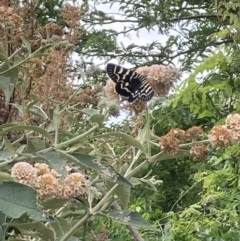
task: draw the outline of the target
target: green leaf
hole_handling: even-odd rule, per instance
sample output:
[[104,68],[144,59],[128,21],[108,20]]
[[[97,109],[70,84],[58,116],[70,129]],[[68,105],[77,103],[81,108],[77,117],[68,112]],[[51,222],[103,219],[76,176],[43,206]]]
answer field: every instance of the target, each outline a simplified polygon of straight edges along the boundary
[[75,119],[73,115],[71,114],[73,113],[67,113],[67,119],[66,117],[67,124],[70,130],[71,128],[72,130],[72,128],[74,124]]
[[134,226],[140,228],[155,229],[156,231],[156,228],[154,227],[144,219],[142,217],[138,212],[127,210],[123,210],[119,211],[111,211],[103,212],[103,214],[117,222],[122,224]]
[[37,153],[37,155],[45,159],[51,167],[64,176],[66,175],[66,171],[64,167],[66,163],[64,159],[62,159],[62,158],[57,152],[53,151],[51,151],[47,152]]
[[124,175],[128,169],[129,166],[128,163],[123,163],[125,164],[121,166],[119,173],[122,175]]
[[40,100],[36,99],[34,100],[27,105],[26,110],[28,111]]
[[37,132],[41,134],[45,137],[51,141],[52,141],[50,134],[45,130],[42,128],[37,126],[25,125],[14,125],[10,127],[8,127],[3,130],[1,130],[3,125],[0,126],[1,133],[0,131],[0,136],[3,135],[4,135],[11,131],[27,131],[25,130],[33,131]]
[[201,110],[199,115],[198,113],[198,118],[211,117],[215,116],[214,115],[214,112],[206,109],[205,110],[204,109],[202,113]]
[[[123,206],[124,209],[127,209],[128,207],[130,196],[131,190],[132,189],[128,186],[119,185],[114,191],[114,195],[115,193],[118,197]],[[125,163],[120,169],[119,173],[122,175],[124,175],[126,172],[129,166],[128,163]],[[109,180],[107,185],[109,190],[112,186],[113,188],[114,183],[110,181]]]
[[21,35],[22,42],[23,40],[24,45],[27,49],[29,54],[31,54],[31,46],[30,42],[29,42],[22,36]]
[[12,123],[6,123],[1,125],[0,126],[0,131],[4,129],[5,128],[16,126],[18,126],[18,124]]
[[33,114],[38,116],[44,119],[44,120],[48,119],[48,117],[46,113],[39,107],[38,106],[34,106],[30,108],[29,111],[30,113],[34,113]]
[[100,125],[104,122],[105,116],[102,114],[95,114],[90,117],[90,121],[92,121],[94,123],[98,123]]
[[6,229],[2,226],[0,226],[0,240],[4,240],[3,241],[5,240],[5,231]]
[[132,184],[134,187],[143,183],[140,181],[139,180],[139,179],[140,178],[131,177],[131,179],[130,179]]
[[45,219],[37,203],[37,192],[28,186],[19,183],[13,182],[4,182],[4,183],[0,185],[0,211],[1,211],[8,216],[14,218],[18,218],[22,215],[26,213],[33,219],[36,220],[45,220]]
[[[124,185],[120,185],[114,190],[113,194],[116,194],[118,197],[123,206],[124,209],[127,209],[128,207],[130,196],[131,188],[128,186]],[[106,181],[106,185],[109,191],[114,185],[114,183],[108,180]]]
[[10,174],[5,172],[0,172],[0,183],[4,182],[5,181],[14,181]]
[[44,223],[38,222],[31,222],[27,223],[11,223],[11,226],[15,227],[21,231],[23,235],[24,234],[32,236],[31,235],[31,233],[34,233],[34,237],[36,234],[36,236],[41,238],[41,240],[55,240],[55,231],[54,233],[53,229],[47,228],[47,227]]
[[[165,160],[172,159],[173,157],[173,155],[170,153],[160,153],[156,154],[157,155],[151,157],[149,161],[151,162],[155,162]],[[174,153],[174,158],[183,157],[185,156],[189,156],[190,154],[188,150],[182,150],[180,149],[178,150]]]
[[3,75],[10,77],[10,81],[12,85],[13,83],[15,85],[18,79],[18,73],[19,75],[18,68],[14,68],[12,69],[11,69],[6,73]]
[[19,147],[16,151],[17,154],[21,154],[22,155],[24,150],[26,146],[27,145],[23,145],[19,146]]
[[19,104],[15,103],[10,103],[10,105],[11,105],[18,109],[21,114],[25,113],[24,112],[23,106]]
[[12,154],[7,150],[2,150],[4,151],[0,151],[0,161],[8,161],[12,160]]
[[53,126],[55,130],[55,131],[59,130],[61,123],[61,117],[60,113],[55,110],[54,109],[53,116]]
[[80,239],[74,236],[72,236],[67,240],[70,241],[80,241]]
[[58,238],[60,238],[72,227],[69,221],[64,218],[58,217],[54,220],[56,220],[56,222],[51,222],[50,224],[53,230],[55,231],[57,239]]
[[140,142],[131,136],[124,133],[118,132],[111,132],[109,133],[103,134],[95,136],[97,138],[104,137],[108,137],[110,138],[114,136],[114,137],[118,137],[120,140],[125,142],[130,145],[135,147],[143,151],[144,153],[144,149]]
[[14,85],[10,82],[10,77],[7,77],[0,75],[0,87],[3,91],[5,95],[5,103],[7,106],[9,102],[12,95],[14,89]]
[[86,109],[82,109],[81,112],[83,112],[83,113],[88,115],[89,116],[89,120],[95,123],[98,123],[100,126],[104,121],[105,117],[102,113],[101,115],[99,110],[84,108]]
[[95,161],[96,158],[92,156],[84,154],[72,153],[74,154],[68,155],[76,160],[81,164],[94,170],[100,175],[104,178],[108,179],[115,183],[120,183],[118,184],[126,185],[132,187],[132,184],[115,170],[113,167],[105,162],[99,162]]
[[[0,225],[3,225],[6,221],[6,215],[4,213],[0,212]],[[1,240],[1,239],[0,238],[0,240]]]
[[13,157],[14,154],[14,149],[12,144],[6,136],[3,136],[3,140],[4,144],[9,152],[10,152]]
[[43,202],[42,205],[44,208],[45,209],[58,209],[63,207],[65,203],[66,204],[69,201],[65,199],[53,198],[51,199],[49,199]]
[[35,153],[39,151],[44,150],[46,148],[46,144],[45,142],[35,138],[29,138],[27,141],[27,147],[28,153]]
[[3,63],[4,61],[8,67],[10,66],[10,62],[8,58],[7,52],[6,52],[4,47],[1,41],[0,44],[0,59]]
[[83,108],[85,109],[80,110],[81,112],[90,116],[92,116],[96,114],[100,114],[100,111],[95,109]]

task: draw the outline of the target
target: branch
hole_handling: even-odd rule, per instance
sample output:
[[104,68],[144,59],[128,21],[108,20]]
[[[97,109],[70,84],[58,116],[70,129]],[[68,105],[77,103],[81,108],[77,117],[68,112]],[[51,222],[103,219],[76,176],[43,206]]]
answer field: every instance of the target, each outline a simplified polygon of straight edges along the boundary
[[[177,8],[176,6],[176,9],[172,9],[171,12],[180,12],[198,9],[198,10],[200,9],[204,9],[209,8],[210,4],[206,4],[201,6],[201,5],[189,7],[181,7]],[[138,3],[134,3],[133,6],[135,8],[131,8],[134,9],[141,8],[146,9],[147,6],[143,4]],[[161,13],[166,13],[165,9],[160,7],[159,7],[158,3],[155,7],[157,7],[157,11]],[[154,7],[153,9],[155,10]]]
[[[202,53],[207,47],[216,46],[218,46],[227,43],[232,43],[233,41],[233,39],[225,39],[227,40],[218,41],[214,42],[212,41],[203,46],[204,47],[198,46],[194,48],[191,48],[187,50],[180,52],[179,52],[174,55],[169,56],[168,59],[173,59],[180,56],[181,55],[187,54],[201,50]],[[124,57],[152,57],[160,58],[164,58],[168,57],[166,55],[156,54],[144,54],[140,52],[131,53],[127,53],[125,52],[123,53],[117,54],[109,53],[105,53],[101,54],[101,57],[109,57],[113,58]],[[92,53],[80,51],[78,52],[82,54],[91,57],[99,56],[99,55],[95,53]]]
[[[102,18],[88,19],[84,19],[84,18],[81,20],[87,23],[103,25],[104,24],[109,24],[118,22],[135,23],[139,23],[139,20],[130,20],[116,19],[108,18],[104,19]],[[173,21],[173,22],[181,20],[187,20],[203,18],[216,18],[220,16],[216,14],[203,14],[201,15],[197,15],[181,17],[169,19],[169,21]],[[99,22],[94,22],[94,21],[98,21]]]
[[120,34],[125,34],[132,31],[137,31],[142,27],[138,26],[140,27],[132,28],[131,28],[127,30],[120,31],[116,33],[111,34],[108,36],[116,36]]
[[203,15],[199,15],[187,16],[181,17],[169,19],[169,21],[173,21],[174,23],[174,21],[187,20],[195,19],[206,18],[217,18],[220,16],[216,14],[201,14]]
[[[108,18],[104,19],[102,18],[86,19],[84,18],[81,20],[87,23],[96,24],[102,25],[105,24],[109,24],[117,22],[121,22],[134,23],[139,23],[139,20],[130,20],[116,19]],[[98,22],[93,22],[95,21],[100,21]]]
[[199,6],[189,7],[181,8],[172,10],[172,12],[179,12],[177,11],[181,12],[185,10],[189,10],[187,11],[192,10],[198,9],[198,10],[202,9],[209,8],[210,4],[207,5]]

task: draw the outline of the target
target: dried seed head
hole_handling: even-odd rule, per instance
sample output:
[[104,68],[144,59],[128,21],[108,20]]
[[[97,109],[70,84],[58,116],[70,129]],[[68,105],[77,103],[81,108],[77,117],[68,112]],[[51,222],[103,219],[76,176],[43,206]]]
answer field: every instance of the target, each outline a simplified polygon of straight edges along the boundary
[[64,181],[64,185],[63,196],[66,198],[73,197],[77,197],[85,193],[86,192],[86,188],[88,184],[88,180],[86,180],[85,176],[80,173],[71,173],[66,177]]
[[170,132],[161,138],[160,142],[160,146],[161,148],[164,152],[173,154],[178,150],[179,146],[181,143],[185,143],[188,138],[188,136],[186,132],[185,131],[178,128],[170,130]]
[[140,67],[135,71],[138,73],[142,75],[144,75],[148,77],[149,84],[150,84],[154,91],[155,95],[166,96],[174,85],[174,84],[181,76],[181,71],[180,71],[176,68],[172,66],[157,65],[153,65],[151,66],[146,66]]
[[181,143],[185,143],[188,138],[188,137],[187,133],[183,130],[178,128],[177,128],[170,130],[170,132],[168,133],[172,133],[180,142]]
[[0,6],[0,21],[2,22],[8,18],[8,17],[12,15],[13,9],[10,7],[4,6]]
[[234,143],[238,143],[240,140],[240,115],[238,114],[232,114],[228,115],[225,122],[228,129],[230,130],[231,134],[231,141]]
[[29,185],[31,186],[35,184],[37,177],[37,172],[33,166],[26,162],[17,162],[12,168],[11,172],[11,176],[18,182],[24,184]]
[[200,160],[205,160],[207,157],[209,150],[206,144],[202,143],[198,143],[194,145],[193,145],[190,150],[190,155],[191,155],[197,160],[202,161]]
[[143,129],[144,123],[145,122],[143,116],[139,115],[135,117],[134,117],[131,123],[131,129],[132,129],[130,133],[132,134],[130,135],[136,136],[138,133],[140,129],[141,131],[142,127]]
[[59,182],[57,178],[55,178],[51,173],[47,173],[38,177],[37,180],[36,188],[41,198],[43,198],[55,196],[61,196],[61,193],[62,187]]
[[179,148],[180,143],[179,138],[178,140],[172,132],[169,132],[169,133],[162,137],[159,144],[160,144],[160,147],[162,151],[167,153],[172,154],[176,153]]
[[226,123],[227,128],[235,130],[240,130],[240,115],[238,114],[229,114],[226,119],[225,123]]
[[190,128],[186,131],[186,133],[191,139],[195,139],[199,137],[202,137],[204,133],[202,127],[198,126],[194,126]]
[[42,175],[50,172],[50,170],[49,165],[48,165],[44,163],[36,163],[34,166],[37,172],[38,177],[40,175]]
[[131,103],[127,102],[124,103],[123,108],[128,111],[132,114],[138,115],[143,112],[143,111],[147,109],[147,102],[142,101],[137,99],[137,100]]
[[110,100],[119,102],[120,98],[120,96],[116,93],[115,89],[116,83],[109,79],[107,82],[105,87],[104,88],[107,98]]
[[12,14],[9,18],[9,23],[16,28],[19,28],[23,25],[23,21],[22,17],[17,14]]
[[63,35],[63,31],[62,27],[61,27],[55,23],[49,23],[47,24],[43,27],[39,28],[39,30],[38,30],[40,34],[41,34],[43,39],[45,39],[49,36],[50,37],[54,35],[62,36]]
[[217,125],[219,126],[214,126],[211,131],[209,135],[209,140],[211,144],[215,147],[224,147],[228,146],[231,142],[231,131],[225,126]]

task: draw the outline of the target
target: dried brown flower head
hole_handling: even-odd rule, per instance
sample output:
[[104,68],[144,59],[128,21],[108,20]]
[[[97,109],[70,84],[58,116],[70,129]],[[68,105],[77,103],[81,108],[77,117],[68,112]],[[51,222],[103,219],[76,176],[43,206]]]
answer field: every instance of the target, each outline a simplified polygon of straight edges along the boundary
[[94,89],[88,88],[84,89],[74,100],[79,102],[80,107],[83,108],[90,107],[91,105],[95,107],[98,105],[99,100],[99,96],[102,91],[102,86],[99,86]]
[[31,78],[38,78],[42,76],[43,75],[44,75],[45,70],[46,66],[44,62],[39,59],[35,58],[32,58],[29,62],[29,64],[28,73]]
[[[21,1],[12,1],[2,0],[0,3],[0,38],[6,51],[9,56],[13,56],[24,45],[22,39],[23,36],[30,44],[33,52],[40,48],[44,44],[55,43],[54,46],[46,48],[45,54],[30,60],[19,66],[19,75],[22,81],[25,85],[23,89],[25,91],[24,95],[16,89],[11,97],[11,102],[19,104],[22,104],[22,101],[32,101],[32,95],[39,97],[39,101],[43,110],[47,112],[50,108],[54,108],[56,104],[52,100],[60,101],[67,100],[75,90],[75,86],[72,84],[76,77],[76,73],[69,68],[69,57],[72,51],[70,42],[78,40],[81,33],[80,22],[80,10],[79,6],[73,6],[67,5],[62,12],[69,27],[64,28],[56,23],[49,23],[45,26],[39,28],[38,23],[35,17],[37,4],[34,4],[30,1],[24,1],[24,5]],[[15,108],[5,108],[5,99],[3,91],[0,89],[0,98],[3,96],[2,102],[0,104],[1,113],[0,114],[0,124],[12,121],[19,121],[23,118]],[[74,104],[78,103],[78,95],[68,104]],[[90,105],[96,105],[97,99],[92,98]],[[56,52],[54,48],[57,46],[65,46]],[[25,58],[24,51],[20,51],[21,58]],[[11,60],[15,61],[15,57]],[[30,113],[28,118],[31,118]],[[48,35],[49,39],[46,39]]]
[[40,48],[41,45],[39,41],[30,39],[29,42],[31,44],[31,48],[32,52],[33,52]]
[[191,139],[195,139],[199,137],[202,137],[204,133],[202,127],[198,126],[194,126],[190,128],[186,131],[186,133]]
[[114,82],[110,79],[109,79],[106,84],[104,88],[104,90],[106,94],[107,98],[109,98],[109,100],[116,101],[120,101],[120,96],[116,93],[115,89],[116,83]]
[[49,165],[48,165],[44,163],[36,163],[34,166],[37,172],[38,177],[40,175],[42,175],[50,172],[50,170]]
[[48,37],[50,37],[54,35],[62,36],[63,35],[63,31],[62,27],[61,27],[55,23],[48,23],[50,24],[46,24],[44,27],[40,27],[38,30],[44,40],[45,39]]
[[69,26],[69,30],[67,34],[66,33],[66,37],[71,43],[75,43],[80,40],[81,33],[79,30],[81,29],[80,25],[81,21],[81,12],[79,6],[72,6],[68,4],[62,11],[62,15],[64,19],[68,25]]
[[63,192],[64,192],[63,196],[68,198],[71,197],[76,197],[80,196],[86,192],[86,188],[88,184],[88,180],[86,180],[85,176],[80,173],[71,173],[65,178],[64,183],[64,188]]
[[147,102],[144,102],[140,100],[136,100],[136,101],[132,103],[132,108],[136,115],[138,115],[144,111],[146,108],[147,110]]
[[181,72],[176,68],[172,66],[157,65],[154,65],[150,66],[146,66],[140,67],[136,69],[136,72],[142,75],[144,75],[148,77],[149,84],[150,84],[154,91],[155,95],[166,96],[174,85],[174,84],[181,76]]
[[36,187],[37,191],[39,194],[41,198],[51,197],[56,196],[61,196],[58,194],[61,194],[62,187],[60,184],[58,179],[54,177],[51,173],[46,173],[42,175],[41,175],[37,178],[37,182]]
[[60,175],[56,170],[52,169],[51,169],[50,173],[53,177],[57,178],[61,177],[61,173]]
[[190,150],[190,155],[191,155],[197,159],[198,160],[205,160],[207,158],[209,150],[206,144],[202,143],[198,143],[194,145],[193,145]]
[[189,136],[188,135],[185,131],[179,128],[175,128],[175,129],[170,130],[169,134],[170,133],[176,137],[180,142],[181,143],[185,143],[188,139]]
[[236,143],[240,141],[240,115],[238,114],[232,114],[228,115],[225,122],[227,127],[230,130],[231,134],[231,141],[234,143]]
[[19,162],[13,166],[12,170],[11,175],[17,182],[29,185],[34,188],[42,199],[53,197],[60,198],[69,198],[82,195],[86,193],[86,189],[89,183],[88,178],[80,173],[71,173],[67,175],[63,181],[60,174],[55,170],[50,168],[47,164],[43,163],[35,163],[34,167],[26,162]]
[[137,99],[137,100],[131,103],[127,102],[124,102],[123,107],[124,109],[129,111],[132,114],[138,115],[143,112],[143,111],[147,109],[147,102],[142,101]]
[[77,25],[78,27],[79,23],[78,21],[81,19],[81,13],[79,7],[75,6],[72,6],[68,4],[62,11],[62,14],[65,20],[71,28],[75,27]]
[[9,17],[9,23],[16,28],[20,28],[23,24],[23,20],[22,17],[15,13],[13,14]]
[[133,119],[131,123],[131,127],[132,129],[130,133],[132,134],[130,135],[136,136],[138,134],[139,130],[141,130],[143,128],[144,124],[144,118],[140,115],[139,115],[134,118]]
[[81,107],[82,107],[86,106],[89,102],[90,104],[91,98],[91,96],[85,93],[84,94],[84,90],[79,96],[79,102],[81,103],[79,103]]
[[160,143],[160,147],[162,151],[167,153],[172,154],[176,153],[179,148],[180,142],[180,140],[176,138],[174,134],[172,133],[174,132],[170,132],[164,136],[162,136],[159,145]]
[[37,177],[37,172],[35,168],[33,166],[26,162],[18,162],[13,166],[11,171],[11,175],[17,182],[28,185],[34,185],[36,181]]
[[14,10],[10,7],[4,6],[0,6],[0,21],[2,22],[6,21],[9,17],[10,16],[12,15],[13,11]]
[[164,152],[174,154],[178,149],[180,144],[184,143],[188,140],[188,136],[186,132],[184,130],[177,128],[175,129],[171,129],[169,133],[162,137],[161,136],[160,145],[161,148]]
[[209,140],[211,144],[215,147],[224,147],[228,146],[231,142],[231,131],[225,126],[218,125],[213,127],[209,135]]
[[240,114],[229,114],[226,119],[225,123],[226,123],[227,128],[235,130],[240,130]]

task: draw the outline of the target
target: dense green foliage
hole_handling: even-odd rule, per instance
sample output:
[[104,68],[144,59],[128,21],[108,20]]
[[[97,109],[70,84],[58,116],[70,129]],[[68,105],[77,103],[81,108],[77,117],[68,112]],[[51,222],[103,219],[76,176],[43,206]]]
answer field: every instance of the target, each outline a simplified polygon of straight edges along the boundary
[[[126,46],[119,45],[115,55],[105,53],[100,57],[116,57],[123,63],[127,61],[137,66],[163,63],[168,64],[177,59],[183,70],[189,70],[189,78],[182,82],[175,94],[165,100],[155,102],[152,122],[155,132],[158,136],[166,134],[172,128],[180,128],[185,130],[194,125],[202,126],[207,133],[214,125],[223,124],[227,114],[239,112],[239,29],[240,25],[238,14],[240,5],[238,1],[143,1],[139,2],[122,0],[123,1],[108,1],[113,7],[118,5],[123,15],[123,19],[116,16],[110,18],[108,14],[100,13],[102,15],[89,18],[93,27],[99,24],[116,23],[127,24],[124,30],[126,34],[133,35],[142,29],[159,31],[159,35],[154,42],[141,46],[136,43]],[[162,225],[162,239],[150,234],[145,236],[145,240],[239,240],[238,195],[238,146],[233,148],[214,150],[209,154],[209,158],[202,163],[197,163],[187,157],[163,161],[150,166],[138,175],[143,176],[150,171],[164,182],[155,194],[150,190],[146,189],[144,185],[133,191],[132,202],[132,207],[140,209],[144,217],[151,221]],[[167,35],[167,40],[165,44],[161,42],[161,34]],[[88,56],[98,56],[98,53],[88,52]]]

